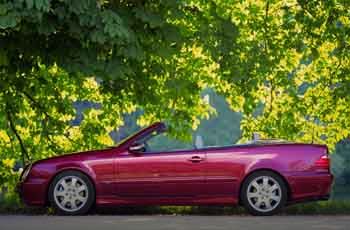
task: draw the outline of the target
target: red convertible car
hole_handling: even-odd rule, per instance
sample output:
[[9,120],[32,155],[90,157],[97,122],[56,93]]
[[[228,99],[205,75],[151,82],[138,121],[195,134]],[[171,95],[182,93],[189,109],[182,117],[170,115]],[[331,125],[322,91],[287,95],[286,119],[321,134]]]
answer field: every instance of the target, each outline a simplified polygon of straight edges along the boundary
[[25,167],[18,186],[21,197],[27,205],[51,205],[62,214],[74,215],[87,213],[94,204],[98,206],[133,205],[243,205],[252,215],[272,215],[286,205],[292,203],[309,200],[323,200],[329,198],[332,181],[332,177],[329,167],[328,149],[324,145],[278,142],[254,141],[246,144],[222,147],[206,147],[196,146],[186,149],[172,149],[162,141],[167,132],[164,124],[159,122],[148,127],[127,138],[116,146],[108,149],[69,154],[38,161]]

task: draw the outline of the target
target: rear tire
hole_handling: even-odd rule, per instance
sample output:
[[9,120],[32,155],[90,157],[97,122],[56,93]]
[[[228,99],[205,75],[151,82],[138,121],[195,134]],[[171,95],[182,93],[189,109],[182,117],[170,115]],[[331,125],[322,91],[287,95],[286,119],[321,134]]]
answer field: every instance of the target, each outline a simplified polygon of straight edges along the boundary
[[258,171],[253,173],[246,178],[243,183],[240,196],[242,203],[249,213],[253,215],[260,216],[267,216],[275,214],[282,208],[284,207],[287,201],[287,186],[284,181],[279,175],[275,173],[270,171],[265,170],[263,171]]
[[90,179],[84,174],[78,171],[68,170],[64,171],[56,176],[51,183],[49,188],[48,195],[50,203],[55,210],[60,214],[65,215],[81,215],[85,214],[90,210],[93,205],[95,201],[95,192],[94,187]]

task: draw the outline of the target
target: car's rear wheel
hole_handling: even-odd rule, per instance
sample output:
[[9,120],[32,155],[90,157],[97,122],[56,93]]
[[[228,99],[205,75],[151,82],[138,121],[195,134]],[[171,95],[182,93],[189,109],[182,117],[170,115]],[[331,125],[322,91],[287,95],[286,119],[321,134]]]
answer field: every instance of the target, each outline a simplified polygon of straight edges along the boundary
[[68,170],[70,171],[65,171],[59,174],[55,177],[50,185],[49,192],[48,196],[51,204],[60,214],[67,215],[80,215],[84,214],[88,212],[92,206],[95,200],[95,194],[94,187],[90,179],[84,174],[78,171]]
[[281,177],[275,173],[268,171],[257,171],[247,177],[242,186],[241,193],[241,200],[246,209],[253,215],[258,215],[263,216],[272,215],[276,213],[285,206],[287,199],[287,187],[285,183]]

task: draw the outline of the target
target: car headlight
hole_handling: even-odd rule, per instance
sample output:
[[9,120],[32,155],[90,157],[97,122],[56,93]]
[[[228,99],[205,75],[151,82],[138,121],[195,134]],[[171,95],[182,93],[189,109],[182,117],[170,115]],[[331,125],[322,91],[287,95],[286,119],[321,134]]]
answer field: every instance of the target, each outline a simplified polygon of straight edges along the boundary
[[30,164],[26,166],[23,171],[20,178],[20,182],[21,180],[22,182],[25,181],[25,180],[29,174],[30,171],[32,167],[32,164]]

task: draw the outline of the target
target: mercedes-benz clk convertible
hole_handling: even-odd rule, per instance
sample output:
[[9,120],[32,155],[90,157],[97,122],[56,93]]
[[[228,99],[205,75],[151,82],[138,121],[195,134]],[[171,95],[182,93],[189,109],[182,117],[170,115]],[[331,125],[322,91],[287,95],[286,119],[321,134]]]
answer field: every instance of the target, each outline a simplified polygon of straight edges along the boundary
[[243,205],[252,215],[273,215],[285,206],[292,203],[313,200],[327,200],[329,196],[333,177],[330,172],[330,164],[327,147],[323,145],[257,140],[245,144],[220,147],[202,147],[200,141],[195,146],[184,149],[173,148],[163,140],[167,130],[165,124],[159,122],[148,127],[127,138],[116,146],[107,149],[68,154],[38,161],[25,167],[22,173],[18,188],[21,198],[27,205],[52,206],[61,214],[68,215],[81,215],[87,213],[93,206],[148,205]]

